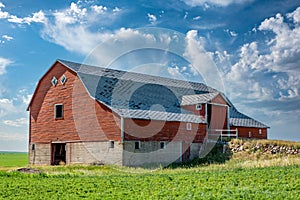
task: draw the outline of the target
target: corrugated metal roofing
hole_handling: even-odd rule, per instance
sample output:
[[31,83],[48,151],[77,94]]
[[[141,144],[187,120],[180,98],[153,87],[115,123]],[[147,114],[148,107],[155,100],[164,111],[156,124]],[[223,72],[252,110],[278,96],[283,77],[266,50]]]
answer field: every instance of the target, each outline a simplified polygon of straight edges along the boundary
[[239,112],[235,107],[230,107],[230,111],[229,109],[230,115],[230,126],[238,126],[247,127],[264,128],[269,128],[268,126],[248,116],[244,114]]
[[210,92],[212,93],[207,93],[195,95],[186,95],[182,97],[182,101],[181,104],[182,106],[189,105],[194,105],[196,103],[207,103],[209,102],[220,93],[216,92]]
[[[198,83],[161,77],[142,74],[133,72],[129,72],[81,64],[63,60],[57,60],[61,63],[77,73],[91,96],[97,100],[105,104],[121,116],[127,118],[150,119],[172,121],[180,121],[200,123],[205,123],[204,119],[185,110],[180,107],[182,105],[188,105],[207,102],[214,98],[217,94],[221,94],[220,92],[202,83]],[[237,111],[227,98],[225,97],[231,106],[230,109],[230,124],[236,126],[257,127],[262,128],[267,126]]]

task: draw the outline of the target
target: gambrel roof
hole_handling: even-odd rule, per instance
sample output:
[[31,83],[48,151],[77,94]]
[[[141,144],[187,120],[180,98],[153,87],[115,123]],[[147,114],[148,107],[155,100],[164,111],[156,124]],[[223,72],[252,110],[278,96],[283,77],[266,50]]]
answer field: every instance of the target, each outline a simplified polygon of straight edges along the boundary
[[190,105],[200,103],[206,103],[219,94],[221,94],[228,103],[230,107],[230,126],[237,126],[254,127],[263,128],[267,128],[267,126],[239,112],[225,96],[221,92],[202,83],[192,82],[161,77],[142,74],[138,73],[98,67],[61,60],[56,60],[76,73],[81,80],[91,97],[104,104],[119,115],[125,118],[150,119],[172,121],[181,121],[199,123],[206,123],[204,118],[181,108],[182,105]]

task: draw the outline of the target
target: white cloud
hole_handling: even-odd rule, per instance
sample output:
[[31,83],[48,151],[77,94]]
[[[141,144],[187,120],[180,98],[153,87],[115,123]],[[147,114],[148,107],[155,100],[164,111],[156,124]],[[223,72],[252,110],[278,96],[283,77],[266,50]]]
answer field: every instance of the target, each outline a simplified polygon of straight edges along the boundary
[[268,18],[263,21],[256,31],[272,32],[275,36],[265,43],[260,43],[254,42],[242,45],[240,52],[239,61],[235,63],[226,75],[227,81],[230,85],[231,95],[233,97],[247,97],[248,99],[267,100],[285,100],[299,97],[300,83],[300,30],[299,22],[300,8],[297,8],[294,12],[287,14],[287,18],[292,19],[293,24],[289,24],[284,20],[284,16],[278,13],[273,17]]
[[32,13],[34,14],[30,17],[28,17],[20,18],[14,15],[10,15],[8,18],[8,21],[13,23],[22,24],[27,24],[29,25],[34,22],[35,23],[45,23],[47,20],[43,11],[38,11],[40,12]]
[[5,6],[1,1],[0,4],[0,19],[5,19],[9,17],[9,13],[7,12],[2,11],[2,8],[5,8]]
[[[173,67],[168,67],[167,70],[170,75],[174,77],[182,77],[182,70],[179,70],[181,69],[177,66]],[[187,67],[183,68],[186,69],[186,68]]]
[[148,13],[147,15],[150,23],[153,24],[155,24],[157,20],[157,17],[155,15]]
[[192,19],[194,20],[198,20],[202,17],[201,16],[197,16]]
[[231,4],[241,4],[249,2],[251,2],[254,0],[183,0],[186,4],[193,7],[196,6],[205,6],[203,7],[207,8],[209,4],[212,5],[223,7],[227,6]]
[[[99,13],[103,13],[107,11],[107,7],[103,6],[99,5],[101,6],[95,5],[91,7],[95,12]],[[115,8],[113,11],[115,12]]]
[[62,10],[56,11],[52,14],[54,18],[53,20],[48,20],[45,24],[44,22],[45,27],[42,31],[42,37],[47,40],[62,46],[68,50],[79,53],[84,54],[90,53],[92,49],[93,49],[99,44],[111,37],[113,33],[106,31],[107,32],[92,31],[91,28],[95,23],[98,26],[102,26],[111,25],[116,18],[121,13],[119,8],[110,9],[104,6],[98,5],[94,5],[89,7],[85,7],[79,2],[77,3],[71,3],[70,7],[66,9]]
[[2,117],[16,112],[17,111],[13,103],[13,100],[10,100],[6,98],[2,98],[4,99],[0,99],[0,117]]
[[234,31],[228,30],[230,29],[225,29],[225,33],[226,31],[230,36],[235,37],[239,35]]
[[27,105],[30,103],[32,96],[33,95],[25,95],[27,96],[22,96],[22,102]]
[[297,24],[300,23],[300,7],[298,7],[294,12],[287,14],[287,17],[293,20],[293,22]]
[[120,8],[116,7],[113,9],[114,14],[115,13],[120,12],[122,10]]
[[14,40],[13,39],[13,37],[7,35],[3,35],[2,38],[8,41]]
[[218,70],[213,60],[212,54],[211,53],[206,51],[204,47],[204,43],[202,38],[198,38],[196,30],[192,30],[186,33],[186,46],[185,51],[183,55],[187,60],[191,62],[190,69],[196,77],[197,76],[201,75],[206,83],[211,86],[222,91],[223,91],[223,84]]
[[11,60],[4,58],[0,57],[0,75],[2,75],[6,73],[6,70],[7,66],[8,66],[13,63]]
[[20,119],[12,120],[4,120],[3,123],[4,124],[8,126],[19,127],[28,125],[28,119],[26,118],[18,118]]

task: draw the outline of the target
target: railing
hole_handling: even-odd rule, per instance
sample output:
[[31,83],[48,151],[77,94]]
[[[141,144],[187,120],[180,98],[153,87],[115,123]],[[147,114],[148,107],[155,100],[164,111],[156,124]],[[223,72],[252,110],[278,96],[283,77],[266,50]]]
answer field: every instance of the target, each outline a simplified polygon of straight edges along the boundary
[[220,132],[220,134],[212,134],[215,135],[220,135],[220,139],[222,142],[223,137],[230,137],[228,138],[233,137],[238,138],[238,130],[237,128],[235,129],[210,129],[208,130],[208,134],[211,134],[213,132]]

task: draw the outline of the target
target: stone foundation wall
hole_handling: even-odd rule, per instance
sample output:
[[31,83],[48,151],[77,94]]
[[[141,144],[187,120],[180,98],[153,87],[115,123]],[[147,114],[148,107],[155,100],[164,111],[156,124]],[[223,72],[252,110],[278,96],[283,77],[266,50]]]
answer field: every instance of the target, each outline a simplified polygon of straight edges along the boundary
[[[29,146],[29,161],[28,161],[30,165],[50,165],[51,163],[51,144],[35,143],[30,143]],[[34,145],[34,150],[32,150],[32,145]]]

